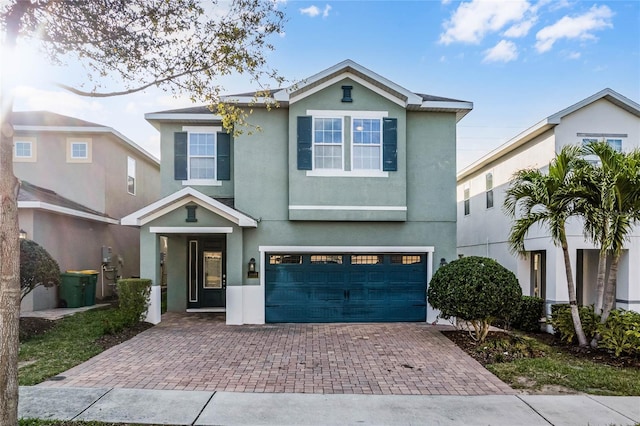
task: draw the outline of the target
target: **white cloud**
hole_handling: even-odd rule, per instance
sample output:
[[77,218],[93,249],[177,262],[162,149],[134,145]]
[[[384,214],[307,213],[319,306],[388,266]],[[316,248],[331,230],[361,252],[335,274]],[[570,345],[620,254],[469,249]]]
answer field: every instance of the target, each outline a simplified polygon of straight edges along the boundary
[[502,62],[506,63],[514,60],[518,58],[518,53],[516,45],[511,41],[506,40],[502,40],[495,46],[485,51],[485,56],[483,62],[487,63],[492,62]]
[[310,17],[314,17],[319,15],[320,11],[318,7],[314,5],[311,5],[310,7],[304,8],[299,9],[300,13],[304,15],[308,15]]
[[573,59],[571,60],[579,59],[581,57],[581,53],[579,52],[570,52],[567,56],[568,59]]
[[439,42],[446,45],[455,42],[479,43],[487,33],[499,31],[509,24],[518,23],[524,19],[531,6],[529,2],[525,0],[499,1],[495,0],[473,0],[469,2],[462,3],[452,15],[451,19],[444,23],[445,32],[441,34]]
[[29,110],[46,110],[64,115],[75,116],[81,115],[86,116],[88,112],[95,112],[103,110],[103,106],[97,101],[81,97],[62,90],[58,91],[38,89],[30,86],[20,86],[15,89],[15,103],[22,108]]
[[452,2],[451,1],[451,0],[441,0],[441,2],[443,5],[447,5]]
[[332,8],[333,7],[328,4],[327,3],[322,11],[317,6],[313,5],[310,6],[306,8],[303,8],[299,9],[300,13],[304,15],[306,15],[313,18],[321,14],[323,18],[327,18]]
[[520,22],[515,24],[506,30],[503,34],[505,37],[516,38],[524,37],[528,34],[530,30],[537,21],[537,17],[535,16],[531,18]]
[[595,31],[613,27],[611,20],[613,13],[607,6],[593,6],[588,12],[578,16],[573,17],[565,16],[555,23],[540,30],[536,35],[537,40],[535,47],[540,54],[549,51],[553,46],[555,42],[564,38],[569,39],[592,40],[597,38],[592,34]]

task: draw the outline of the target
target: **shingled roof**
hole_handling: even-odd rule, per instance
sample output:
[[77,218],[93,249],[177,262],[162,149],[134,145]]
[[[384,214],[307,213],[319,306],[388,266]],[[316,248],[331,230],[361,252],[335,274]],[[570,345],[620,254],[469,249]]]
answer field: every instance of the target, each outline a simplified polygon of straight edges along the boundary
[[[57,207],[59,213],[67,212],[76,216],[81,215],[87,218],[96,217],[95,220],[101,220],[101,218],[108,222],[117,221],[117,220],[105,214],[87,207],[60,195],[53,191],[45,188],[34,185],[26,181],[22,181],[18,195],[18,207],[27,207],[36,206],[50,210]],[[76,212],[79,214],[72,214]]]

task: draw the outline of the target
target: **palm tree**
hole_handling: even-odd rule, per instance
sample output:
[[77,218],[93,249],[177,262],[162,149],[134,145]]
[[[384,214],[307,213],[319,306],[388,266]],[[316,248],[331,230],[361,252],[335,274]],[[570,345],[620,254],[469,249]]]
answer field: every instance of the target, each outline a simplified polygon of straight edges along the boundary
[[[624,244],[632,230],[633,226],[640,218],[640,151],[635,150],[625,154],[618,152],[603,141],[589,143],[583,150],[584,155],[598,157],[597,164],[589,164],[577,172],[575,200],[576,210],[584,219],[585,233],[588,238],[600,247],[596,292],[597,296],[594,311],[601,316],[601,322],[605,322],[615,302],[615,291],[618,267]],[[611,258],[607,271],[607,258],[609,254]]]
[[580,155],[580,148],[576,146],[565,146],[549,165],[547,175],[537,169],[528,169],[517,171],[506,193],[504,204],[504,210],[514,221],[509,236],[509,245],[512,252],[523,254],[525,250],[525,237],[533,225],[543,225],[548,227],[555,245],[560,246],[563,252],[572,319],[580,347],[588,344],[582,327],[577,304],[575,287],[569,253],[565,227],[567,219],[574,214],[572,198],[567,195],[573,184],[572,180],[574,167],[581,162]]

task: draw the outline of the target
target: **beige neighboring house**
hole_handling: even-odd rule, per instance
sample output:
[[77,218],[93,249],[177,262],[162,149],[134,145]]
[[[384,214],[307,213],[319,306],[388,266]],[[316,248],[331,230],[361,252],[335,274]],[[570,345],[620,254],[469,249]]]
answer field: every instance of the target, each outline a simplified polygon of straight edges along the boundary
[[[569,303],[562,249],[553,244],[546,228],[532,227],[525,240],[526,257],[518,257],[509,252],[507,240],[512,222],[502,210],[506,190],[515,171],[527,168],[547,169],[550,162],[564,145],[582,145],[593,140],[605,141],[618,150],[626,152],[640,147],[640,105],[611,89],[605,89],[544,119],[516,136],[500,147],[459,172],[457,176],[457,238],[458,254],[486,256],[495,259],[516,274],[525,294],[540,297],[546,300],[546,307],[556,303]],[[595,303],[595,289],[598,260],[598,248],[585,239],[581,222],[574,217],[567,225],[569,252],[577,290],[577,300],[581,306]],[[640,226],[636,226],[627,240],[618,266],[616,307],[640,312]]]
[[[109,297],[116,276],[139,276],[139,230],[119,225],[119,219],[159,198],[160,182],[159,160],[119,132],[109,127],[45,111],[12,112],[12,122],[15,130],[13,155],[14,173],[22,182],[18,198],[19,220],[21,235],[42,245],[58,262],[62,271],[91,269],[99,271],[96,293],[97,298]],[[39,287],[23,300],[21,310],[26,311],[48,309],[58,306],[57,289]],[[111,258],[103,259],[110,252]]]

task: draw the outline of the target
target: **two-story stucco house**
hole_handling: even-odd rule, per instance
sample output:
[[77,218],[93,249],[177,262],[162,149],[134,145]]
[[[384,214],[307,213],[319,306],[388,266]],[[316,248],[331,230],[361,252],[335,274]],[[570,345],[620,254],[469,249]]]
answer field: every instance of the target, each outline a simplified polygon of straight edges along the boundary
[[[161,252],[166,242],[168,311],[225,311],[227,324],[261,324],[267,322],[399,321],[424,321],[435,317],[426,304],[426,286],[441,258],[454,258],[456,229],[455,176],[456,123],[472,109],[472,103],[411,92],[348,59],[305,80],[294,87],[273,92],[280,107],[269,111],[261,104],[254,105],[249,121],[263,130],[234,137],[223,131],[220,119],[204,107],[149,113],[145,118],[161,132],[162,168],[162,199],[122,219],[122,224],[140,227],[142,277],[151,278],[154,283],[148,321],[160,322],[159,280]],[[248,105],[251,95],[227,98]]]
[[[459,172],[457,178],[458,222],[458,254],[493,257],[516,274],[525,294],[540,297],[546,300],[547,308],[553,303],[568,303],[567,283],[562,250],[553,244],[546,229],[533,227],[527,236],[525,244],[526,254],[523,258],[509,253],[507,240],[512,222],[503,212],[504,194],[514,173],[524,168],[539,168],[544,170],[563,146],[571,144],[580,145],[595,140],[604,140],[618,150],[627,151],[640,147],[640,105],[610,89],[605,89],[546,118],[516,136],[500,147]],[[587,305],[595,303],[595,288],[598,260],[598,248],[584,238],[581,221],[574,219],[567,224],[567,236],[579,304]],[[618,273],[616,307],[640,311],[640,230],[637,226],[625,245],[626,249],[621,258]]]
[[[160,165],[158,160],[132,141],[112,128],[78,119],[45,111],[12,112],[12,122],[15,130],[13,156],[14,173],[22,181],[18,199],[19,220],[22,236],[36,241],[56,259],[62,271],[90,269],[100,271],[96,293],[99,298],[109,296],[116,275],[139,276],[139,230],[119,225],[120,218],[159,198]],[[23,300],[22,311],[54,308],[58,304],[56,288],[39,287]],[[103,263],[103,247],[112,253],[111,263]]]

